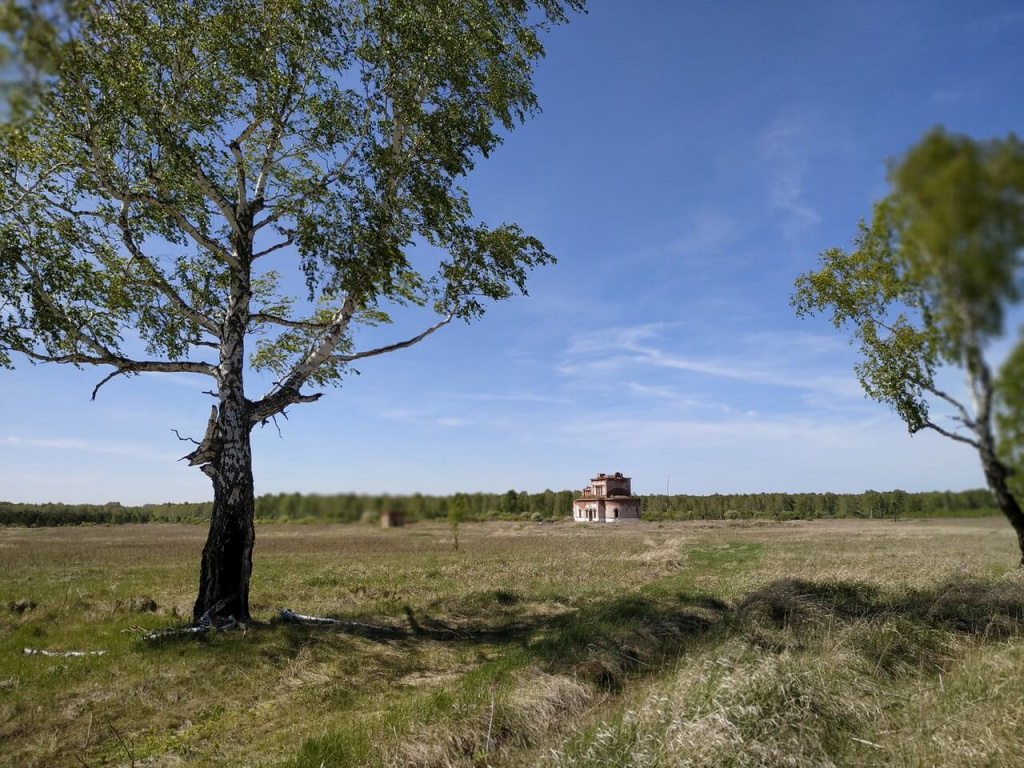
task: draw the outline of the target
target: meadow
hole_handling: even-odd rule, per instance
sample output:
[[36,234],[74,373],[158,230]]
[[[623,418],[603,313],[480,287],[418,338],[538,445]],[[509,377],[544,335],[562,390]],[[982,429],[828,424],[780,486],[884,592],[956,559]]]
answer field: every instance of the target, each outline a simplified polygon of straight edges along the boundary
[[[447,524],[426,522],[386,531],[367,525],[259,525],[252,588],[253,626],[227,632],[146,640],[146,631],[188,623],[205,527],[163,524],[0,530],[0,764],[9,766],[482,766],[820,766],[825,765],[1024,766],[1024,586],[1012,531],[999,517],[979,519],[647,522],[617,526],[495,522],[460,525],[458,552]],[[278,608],[365,623],[343,627],[299,625],[278,619]],[[71,658],[24,655],[24,648],[106,652]]]

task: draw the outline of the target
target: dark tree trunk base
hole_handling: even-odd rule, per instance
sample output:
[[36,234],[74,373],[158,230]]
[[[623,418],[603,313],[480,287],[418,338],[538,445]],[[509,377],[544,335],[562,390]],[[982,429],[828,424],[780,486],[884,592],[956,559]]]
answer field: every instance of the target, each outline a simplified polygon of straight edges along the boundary
[[1007,467],[996,457],[995,450],[981,451],[982,466],[989,488],[992,493],[997,506],[1007,519],[1015,531],[1021,556],[1018,567],[1024,569],[1024,514],[1016,497],[1010,487],[1008,480],[1010,472]]
[[220,444],[216,461],[210,466],[214,489],[214,502],[208,537],[202,555],[198,596],[193,609],[193,622],[198,623],[205,618],[215,624],[230,617],[242,623],[250,621],[249,602],[249,585],[255,536],[254,523],[254,490],[248,425],[225,423],[226,409],[222,405],[220,423]]

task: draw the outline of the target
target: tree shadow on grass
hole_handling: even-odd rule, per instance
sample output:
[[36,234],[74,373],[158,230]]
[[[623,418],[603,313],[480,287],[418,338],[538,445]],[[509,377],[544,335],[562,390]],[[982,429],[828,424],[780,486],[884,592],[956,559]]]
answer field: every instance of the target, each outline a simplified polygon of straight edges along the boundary
[[929,629],[996,638],[1019,635],[1024,627],[1024,580],[1010,577],[993,583],[950,580],[927,589],[892,593],[864,583],[849,581],[812,581],[793,579],[779,580],[749,594],[737,605],[735,611],[741,627],[768,622],[780,628],[819,623],[825,618],[840,622],[871,619],[897,618],[919,624]]
[[[294,656],[310,645],[355,635],[373,642],[412,649],[423,644],[485,646],[502,654],[514,652],[551,673],[570,673],[614,692],[627,676],[663,669],[688,649],[738,635],[761,649],[800,649],[822,634],[855,628],[858,647],[864,654],[878,656],[879,669],[894,669],[911,661],[942,668],[948,655],[943,638],[949,635],[993,640],[1021,635],[1024,628],[1024,579],[1010,578],[994,582],[948,581],[924,590],[891,591],[855,581],[781,579],[763,586],[733,604],[713,596],[669,590],[651,590],[599,600],[555,613],[538,612],[530,600],[499,590],[475,594],[450,614],[404,607],[405,622],[377,623],[343,615],[331,616],[338,624],[308,624],[278,619],[248,628],[257,637],[276,633],[287,644],[273,653]],[[195,642],[193,637],[169,637],[158,644]],[[400,654],[394,654],[395,665],[401,665]]]

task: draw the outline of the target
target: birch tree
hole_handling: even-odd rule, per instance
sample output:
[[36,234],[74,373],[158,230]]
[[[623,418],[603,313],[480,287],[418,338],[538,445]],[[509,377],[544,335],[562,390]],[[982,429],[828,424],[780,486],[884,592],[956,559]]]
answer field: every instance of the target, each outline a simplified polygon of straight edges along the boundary
[[[1024,251],[1024,144],[1015,135],[981,142],[935,128],[889,168],[890,193],[875,205],[871,222],[861,222],[853,250],[834,248],[823,252],[819,269],[799,277],[793,302],[799,315],[827,312],[836,328],[851,328],[862,357],[855,370],[867,395],[892,407],[913,434],[927,429],[975,450],[994,501],[1016,531],[1024,568],[1024,515],[1011,481],[1015,454],[1021,456],[1020,426],[1024,413],[1024,399],[1001,397],[990,358],[992,343],[1004,336],[1008,310],[1020,302],[1022,255]],[[960,368],[965,376],[965,394],[940,387],[936,377],[943,367]],[[1004,393],[1020,392],[1018,387],[1004,377]],[[1012,365],[1022,358],[1019,352],[1010,357]],[[994,418],[1001,402],[999,429]]]
[[[584,0],[185,0],[78,0],[57,36],[52,73],[29,120],[7,122],[0,134],[0,363],[22,360],[104,368],[93,396],[111,378],[146,372],[188,374],[209,381],[215,399],[205,436],[186,458],[212,479],[214,504],[193,616],[248,621],[254,502],[250,431],[291,407],[315,402],[357,360],[410,347],[454,320],[474,321],[490,302],[525,292],[528,271],[553,260],[540,241],[510,223],[489,226],[477,221],[458,179],[499,146],[506,133],[537,111],[531,69],[544,52],[540,35],[581,7]],[[436,313],[419,333],[372,350],[355,348],[352,334],[359,324],[388,322],[396,306]],[[244,384],[250,371],[269,371],[274,382],[267,392],[251,393]],[[410,257],[413,245],[438,257],[431,272]]]

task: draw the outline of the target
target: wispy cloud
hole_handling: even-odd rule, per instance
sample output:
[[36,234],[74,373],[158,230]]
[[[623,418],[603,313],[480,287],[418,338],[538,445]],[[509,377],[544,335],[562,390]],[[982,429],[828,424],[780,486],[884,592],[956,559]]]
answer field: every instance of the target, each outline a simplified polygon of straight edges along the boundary
[[1007,13],[987,15],[974,20],[966,25],[966,31],[971,34],[985,36],[995,35],[1024,24],[1024,9]]
[[940,89],[935,91],[930,95],[929,100],[931,103],[939,106],[951,104],[961,101],[965,95],[963,91],[954,89]]
[[570,402],[569,399],[529,392],[507,392],[505,393],[450,393],[451,397],[468,400],[490,402],[514,402],[548,404],[565,404]]
[[561,431],[571,436],[612,433],[621,435],[621,439],[640,444],[647,444],[665,441],[699,440],[706,441],[716,440],[729,441],[740,439],[787,444],[812,441],[816,444],[829,443],[849,438],[850,434],[870,432],[886,424],[883,420],[875,418],[839,423],[831,423],[824,430],[821,421],[804,418],[759,418],[755,412],[720,421],[692,420],[641,420],[631,419],[575,422],[565,424]]
[[[742,233],[742,227],[738,219],[713,209],[701,209],[691,214],[686,220],[681,233],[676,237],[663,243],[646,248],[637,254],[638,258],[655,257],[673,257],[677,260],[682,260],[692,267],[718,260],[724,249],[738,241]],[[731,265],[735,266],[735,260],[730,260]]]
[[564,375],[586,377],[615,374],[641,366],[692,373],[760,384],[854,396],[862,393],[853,376],[831,374],[831,367],[814,365],[813,358],[837,350],[839,346],[834,337],[811,334],[753,333],[729,339],[729,347],[736,352],[728,355],[703,356],[666,350],[658,342],[667,326],[663,324],[647,324],[638,326],[615,328],[578,336],[571,341],[566,356],[557,369]]
[[97,454],[132,456],[160,460],[175,460],[181,457],[170,453],[164,453],[152,451],[137,445],[129,445],[74,438],[25,438],[17,436],[9,435],[0,438],[0,446],[5,446],[13,448],[39,448],[74,451]]
[[761,138],[761,157],[768,167],[769,179],[768,194],[770,206],[786,215],[782,223],[784,235],[792,240],[806,230],[820,222],[821,215],[806,199],[804,183],[808,162],[808,141],[816,120],[813,114],[808,112],[794,112],[777,117],[768,127]]
[[631,381],[625,383],[626,390],[631,394],[640,398],[659,401],[670,406],[678,408],[716,411],[728,414],[733,412],[732,408],[725,404],[683,394],[676,388],[668,386],[654,386]]
[[469,425],[472,421],[468,419],[460,417],[442,417],[434,420],[434,423],[438,426],[451,428],[454,427],[460,427]]

